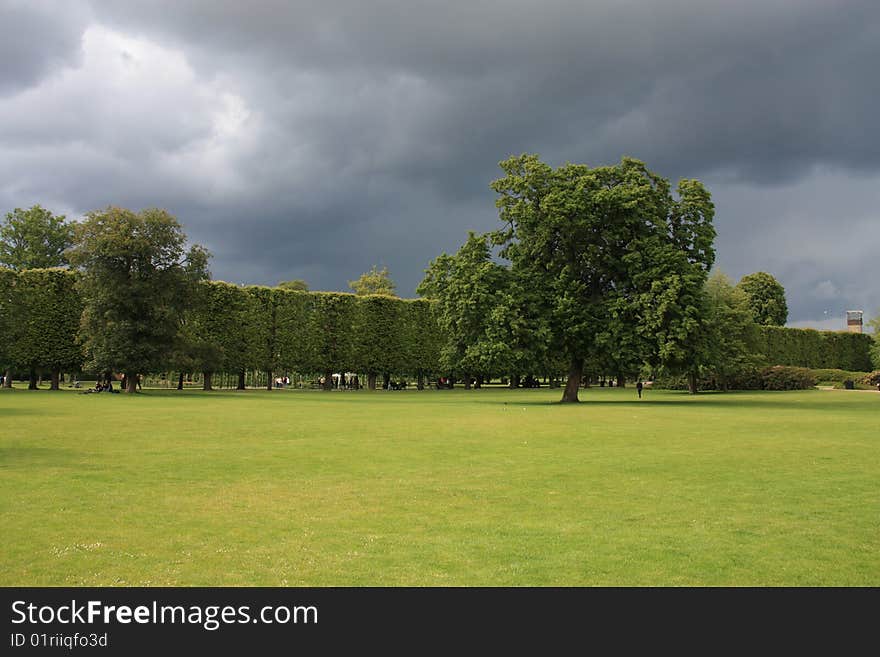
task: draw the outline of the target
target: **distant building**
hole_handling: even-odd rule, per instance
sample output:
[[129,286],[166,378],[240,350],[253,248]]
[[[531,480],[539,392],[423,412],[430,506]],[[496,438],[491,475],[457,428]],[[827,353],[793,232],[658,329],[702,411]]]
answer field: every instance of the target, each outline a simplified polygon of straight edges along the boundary
[[847,328],[849,332],[858,333],[863,333],[863,310],[846,310],[847,322]]

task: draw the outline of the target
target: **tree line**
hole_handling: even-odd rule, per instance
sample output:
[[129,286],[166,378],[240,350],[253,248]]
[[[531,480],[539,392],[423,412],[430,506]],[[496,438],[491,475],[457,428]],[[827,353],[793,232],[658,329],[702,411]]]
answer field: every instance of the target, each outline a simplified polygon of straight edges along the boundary
[[[429,301],[376,295],[360,296],[346,293],[293,291],[279,287],[243,286],[217,281],[197,280],[180,316],[164,319],[174,330],[126,325],[111,317],[107,333],[93,328],[95,320],[87,311],[80,292],[83,274],[75,270],[58,268],[15,271],[0,268],[0,295],[4,324],[0,338],[0,361],[5,367],[8,386],[16,372],[28,375],[33,389],[39,376],[51,375],[51,389],[58,389],[61,372],[125,373],[127,386],[133,389],[139,375],[157,373],[201,373],[204,389],[211,389],[214,376],[221,373],[238,377],[238,388],[245,389],[245,371],[264,371],[270,389],[276,374],[291,372],[320,374],[329,390],[334,372],[357,372],[366,376],[365,385],[374,389],[380,376],[386,386],[391,375],[410,375],[421,388],[428,374],[437,371],[440,338]],[[164,333],[169,342],[163,344],[160,339]]]
[[358,293],[309,292],[305,281],[287,281],[274,288],[210,282],[208,251],[197,245],[189,246],[178,220],[162,209],[135,211],[114,207],[92,212],[74,226],[38,206],[10,213],[0,231],[0,262],[13,269],[0,271],[1,363],[31,373],[50,372],[56,388],[58,372],[68,370],[123,373],[130,392],[142,373],[201,372],[207,389],[216,373],[237,374],[243,388],[245,370],[262,370],[271,386],[274,372],[322,373],[328,387],[333,372],[365,373],[369,387],[397,372],[421,379],[429,372],[457,377],[468,387],[490,377],[510,376],[512,385],[540,374],[564,385],[562,401],[577,402],[579,387],[606,375],[618,381],[661,372],[688,376],[692,393],[708,371],[723,381],[757,364],[803,363],[806,353],[823,352],[822,366],[855,369],[863,364],[864,340],[832,337],[804,347],[810,334],[772,328],[788,319],[783,288],[763,271],[746,277],[735,286],[721,274],[709,275],[714,263],[714,208],[708,190],[697,180],[681,180],[673,193],[670,183],[631,157],[606,167],[567,164],[554,169],[530,154],[502,161],[503,177],[493,182],[502,228],[483,235],[471,234],[456,255],[442,254],[429,264],[416,301],[397,298],[387,270],[374,269],[349,285]]

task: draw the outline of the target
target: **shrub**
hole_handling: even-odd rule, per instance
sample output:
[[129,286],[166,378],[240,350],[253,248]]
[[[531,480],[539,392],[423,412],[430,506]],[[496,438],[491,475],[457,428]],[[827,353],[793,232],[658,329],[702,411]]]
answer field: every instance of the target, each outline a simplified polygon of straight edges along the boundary
[[761,376],[764,390],[800,390],[813,388],[816,384],[816,377],[810,369],[805,368],[782,366],[774,366],[761,370]]
[[871,387],[875,386],[880,385],[880,370],[876,370],[866,374],[857,380],[861,383]]
[[817,380],[821,384],[841,384],[847,380],[858,380],[866,373],[862,372],[856,372],[839,369],[813,369],[812,371]]
[[672,390],[688,390],[687,377],[683,375],[664,374],[654,378],[652,385],[653,388]]

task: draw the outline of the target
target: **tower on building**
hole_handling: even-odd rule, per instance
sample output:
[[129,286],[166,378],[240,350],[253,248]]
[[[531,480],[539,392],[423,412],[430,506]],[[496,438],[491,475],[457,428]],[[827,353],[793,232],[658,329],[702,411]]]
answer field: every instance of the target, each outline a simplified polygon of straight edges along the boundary
[[858,333],[863,333],[863,310],[846,310],[847,322],[847,328],[849,332]]

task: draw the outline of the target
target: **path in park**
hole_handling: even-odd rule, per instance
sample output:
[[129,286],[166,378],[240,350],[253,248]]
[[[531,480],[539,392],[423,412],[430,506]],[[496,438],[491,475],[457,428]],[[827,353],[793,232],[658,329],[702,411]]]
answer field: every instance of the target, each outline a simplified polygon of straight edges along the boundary
[[849,392],[853,392],[874,393],[879,392],[876,390],[857,389],[849,390],[836,388],[825,386],[816,386],[820,390],[826,391]]

